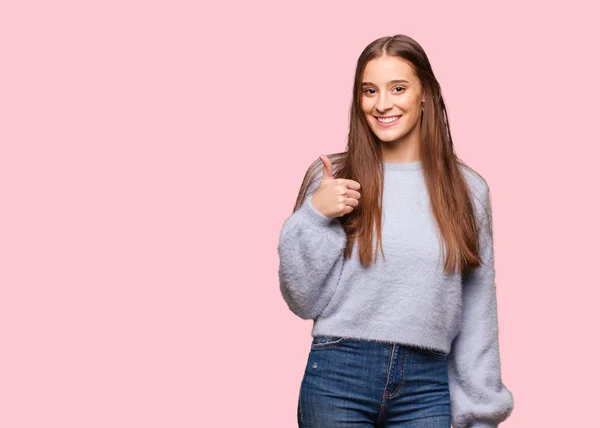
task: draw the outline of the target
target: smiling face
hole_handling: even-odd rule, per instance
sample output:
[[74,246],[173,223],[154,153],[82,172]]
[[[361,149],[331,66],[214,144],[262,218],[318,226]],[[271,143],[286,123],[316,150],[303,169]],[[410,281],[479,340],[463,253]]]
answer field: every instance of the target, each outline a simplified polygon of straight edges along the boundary
[[386,143],[413,140],[418,143],[422,99],[422,88],[420,82],[408,62],[394,56],[382,56],[367,63],[363,74],[361,92],[362,109],[368,124],[372,131],[381,141]]

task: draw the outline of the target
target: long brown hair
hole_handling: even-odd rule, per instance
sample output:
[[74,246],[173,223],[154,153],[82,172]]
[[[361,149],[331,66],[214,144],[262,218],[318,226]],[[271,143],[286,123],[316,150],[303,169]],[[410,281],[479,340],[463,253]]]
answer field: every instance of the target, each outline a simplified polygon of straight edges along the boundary
[[[469,187],[460,169],[460,165],[477,174],[462,162],[455,154],[446,110],[439,83],[435,77],[428,59],[422,47],[413,39],[405,35],[378,38],[368,45],[359,57],[355,74],[347,146],[346,151],[328,155],[332,162],[333,177],[338,178],[348,178],[359,182],[361,196],[358,206],[351,212],[339,218],[347,237],[344,258],[351,258],[354,241],[358,239],[359,258],[363,266],[369,266],[372,261],[373,249],[373,226],[375,225],[377,236],[375,255],[380,247],[385,260],[381,238],[383,181],[383,166],[380,146],[377,138],[369,127],[361,107],[362,98],[361,83],[363,73],[368,62],[384,55],[397,56],[410,63],[422,86],[426,101],[420,124],[421,128],[420,152],[423,166],[423,172],[431,203],[432,212],[445,245],[446,256],[444,271],[451,274],[458,266],[459,272],[469,273],[481,264],[479,252],[478,225]],[[316,190],[317,180],[323,168],[322,160],[318,159],[307,170],[295,204],[294,211],[301,207],[310,189]]]

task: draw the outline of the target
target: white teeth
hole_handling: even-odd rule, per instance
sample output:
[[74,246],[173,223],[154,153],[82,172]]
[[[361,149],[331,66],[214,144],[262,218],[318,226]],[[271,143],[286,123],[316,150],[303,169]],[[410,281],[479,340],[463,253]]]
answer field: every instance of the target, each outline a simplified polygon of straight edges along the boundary
[[395,121],[399,119],[400,116],[393,116],[395,117],[385,118],[377,118],[378,121],[385,123],[390,123]]

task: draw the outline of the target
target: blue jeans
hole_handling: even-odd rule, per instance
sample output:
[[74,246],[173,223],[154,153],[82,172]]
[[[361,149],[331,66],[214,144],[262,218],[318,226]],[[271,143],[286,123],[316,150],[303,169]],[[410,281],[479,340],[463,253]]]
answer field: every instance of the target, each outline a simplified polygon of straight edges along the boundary
[[451,423],[450,400],[446,355],[443,351],[425,350],[397,343],[387,343],[330,336],[314,337],[299,394],[297,415],[299,428],[382,427],[422,428],[450,428]]

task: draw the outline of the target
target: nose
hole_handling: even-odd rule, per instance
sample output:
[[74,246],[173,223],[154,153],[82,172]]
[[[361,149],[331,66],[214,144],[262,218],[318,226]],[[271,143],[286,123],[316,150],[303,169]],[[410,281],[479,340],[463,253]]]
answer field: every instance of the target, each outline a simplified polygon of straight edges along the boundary
[[385,92],[382,92],[378,98],[376,105],[377,110],[382,113],[389,109],[393,106],[393,103],[391,99]]

